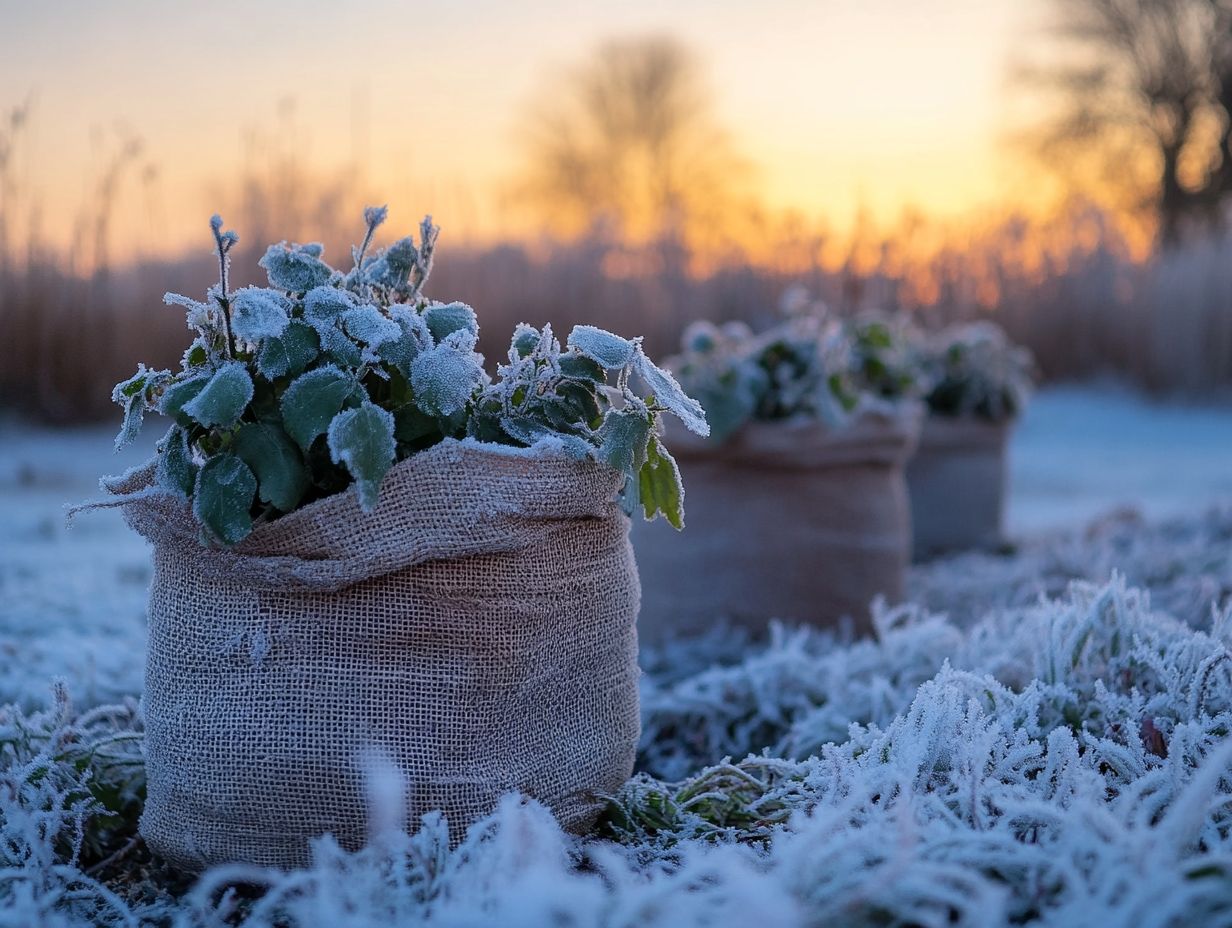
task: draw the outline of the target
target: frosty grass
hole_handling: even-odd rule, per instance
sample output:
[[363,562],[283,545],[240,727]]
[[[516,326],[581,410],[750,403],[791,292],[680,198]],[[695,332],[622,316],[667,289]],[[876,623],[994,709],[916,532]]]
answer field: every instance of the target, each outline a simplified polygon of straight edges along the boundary
[[[443,821],[431,816],[405,830],[397,812],[404,784],[387,768],[369,771],[374,839],[353,855],[322,838],[311,869],[286,874],[242,866],[216,868],[192,882],[154,862],[135,837],[143,787],[139,721],[140,612],[131,605],[145,578],[97,571],[103,608],[126,607],[94,637],[81,633],[89,657],[64,658],[68,632],[27,662],[22,649],[0,640],[0,685],[13,704],[0,709],[0,925],[477,925],[1125,925],[1232,924],[1232,610],[1221,606],[1232,592],[1232,510],[1213,510],[1202,517],[1144,526],[1128,517],[1026,544],[1013,555],[967,555],[915,569],[911,579],[913,604],[879,612],[877,641],[846,642],[816,630],[777,627],[764,643],[721,630],[644,655],[642,772],[615,798],[598,838],[571,839],[541,806],[511,796],[451,851]],[[8,589],[16,618],[33,627],[36,610],[60,607],[48,593],[22,606],[23,591],[56,587],[34,561]],[[57,673],[71,674],[67,684],[36,683]],[[107,546],[86,536],[86,552]]]

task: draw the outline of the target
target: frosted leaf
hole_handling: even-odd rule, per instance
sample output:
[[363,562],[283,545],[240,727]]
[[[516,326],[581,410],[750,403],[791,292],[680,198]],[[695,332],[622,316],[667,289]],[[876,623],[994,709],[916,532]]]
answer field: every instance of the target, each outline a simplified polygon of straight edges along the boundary
[[599,442],[598,457],[614,469],[633,478],[646,461],[647,447],[651,432],[651,424],[646,410],[631,406],[624,409],[611,411],[605,418],[597,434]]
[[400,289],[405,287],[419,257],[419,252],[415,245],[413,237],[408,236],[393,243],[364,268],[365,276],[369,281],[394,289]]
[[156,467],[156,479],[159,485],[174,492],[181,497],[186,498],[193,492],[198,468],[194,462],[188,443],[186,430],[178,425],[172,425],[164,438]]
[[580,436],[559,432],[530,417],[520,416],[508,416],[500,419],[500,425],[505,433],[528,447],[542,441],[546,441],[557,445],[569,456],[579,460],[592,459],[595,455],[596,450],[594,445]]
[[365,225],[374,230],[386,221],[388,214],[388,207],[383,205],[379,207],[373,206],[365,207],[363,214]]
[[306,322],[322,333],[336,325],[347,311],[360,305],[358,299],[351,291],[328,286],[319,286],[310,291],[305,295],[303,317]]
[[399,326],[400,334],[398,338],[383,343],[377,351],[380,358],[393,366],[409,379],[412,361],[421,351],[433,346],[433,340],[423,317],[411,307],[403,305],[394,305],[389,311],[391,319]]
[[236,455],[224,452],[208,459],[198,472],[193,495],[193,513],[213,537],[225,545],[235,545],[253,530],[250,510],[257,488],[256,478],[246,464]]
[[134,396],[140,395],[143,391],[150,372],[143,363],[139,363],[137,372],[131,377],[117,384],[113,389],[111,396],[112,402],[123,405]]
[[364,305],[345,310],[342,317],[343,328],[351,338],[372,348],[376,348],[386,343],[397,339],[403,333],[398,323],[384,315],[376,306]]
[[529,356],[538,344],[540,339],[540,333],[538,329],[525,323],[519,323],[516,327],[512,338],[509,358],[512,361]]
[[283,428],[272,422],[247,422],[242,425],[234,437],[233,450],[251,469],[257,479],[259,498],[284,512],[294,511],[310,484],[309,474],[299,450]]
[[705,412],[698,401],[688,396],[670,373],[654,364],[638,346],[633,364],[636,371],[646,384],[658,405],[662,406],[678,417],[689,430],[700,436],[706,437],[710,431]]
[[220,327],[221,319],[219,308],[211,302],[202,302],[183,295],[171,292],[166,292],[163,297],[164,304],[180,306],[186,309],[186,322],[188,327],[206,336],[212,331]]
[[566,378],[589,381],[595,384],[606,384],[607,375],[602,365],[590,358],[583,355],[570,352],[560,356],[558,362],[561,375]]
[[705,320],[700,320],[691,323],[686,327],[682,336],[682,345],[685,351],[700,354],[709,354],[717,348],[725,337],[714,324]]
[[257,264],[266,270],[271,286],[290,292],[305,292],[328,283],[334,272],[332,268],[319,259],[324,249],[318,242],[307,245],[289,245],[285,242],[270,246]]
[[123,406],[123,415],[121,428],[114,441],[114,448],[118,451],[132,442],[139,433],[142,426],[145,409],[145,404],[142,396],[134,396],[126,399]]
[[459,349],[457,336],[469,333],[456,333],[441,344],[419,354],[411,364],[411,382],[417,406],[425,413],[435,416],[449,416],[465,408],[476,388],[481,385],[483,377],[481,359],[468,348]]
[[184,369],[204,367],[209,361],[209,350],[203,339],[197,338],[190,345],[182,357],[182,365]]
[[196,396],[182,407],[183,412],[202,425],[208,427],[214,426],[229,427],[237,423],[253,397],[254,387],[251,377],[245,365],[240,362],[231,362],[218,369]]
[[171,380],[172,376],[170,371],[155,371],[147,369],[144,364],[139,364],[137,372],[127,380],[116,385],[112,393],[112,401],[122,406],[124,411],[121,429],[115,440],[115,448],[118,450],[131,442],[139,432],[143,422],[144,413],[150,404],[150,397]]
[[286,328],[290,320],[291,302],[281,292],[266,288],[248,287],[237,291],[230,297],[231,327],[235,337],[251,344],[257,344],[265,339],[280,336]]
[[207,371],[196,375],[177,380],[166,387],[160,398],[158,408],[160,413],[170,418],[175,418],[180,415],[185,405],[198,395],[212,377],[212,372]]
[[346,402],[357,390],[358,385],[353,377],[332,364],[306,372],[292,382],[283,395],[280,406],[286,431],[306,451],[318,436],[325,433],[330,423]]
[[434,339],[439,342],[456,331],[465,330],[476,336],[479,330],[478,321],[474,310],[465,303],[455,302],[447,304],[436,303],[429,306],[424,310],[423,317]]
[[362,510],[371,511],[377,503],[380,484],[395,459],[394,417],[388,412],[367,401],[358,408],[340,412],[331,422],[328,431],[328,444],[332,461],[345,466],[355,480]]
[[264,340],[257,355],[258,371],[266,378],[272,380],[285,376],[299,376],[319,354],[319,339],[315,331],[306,323],[297,319],[290,323],[281,336]]
[[363,361],[363,354],[358,346],[340,329],[331,327],[320,331],[320,351],[336,364],[345,369],[351,369],[358,368]]
[[567,340],[568,347],[573,349],[597,362],[609,370],[617,370],[625,367],[631,363],[636,352],[636,343],[596,327],[588,325],[579,325],[574,327]]

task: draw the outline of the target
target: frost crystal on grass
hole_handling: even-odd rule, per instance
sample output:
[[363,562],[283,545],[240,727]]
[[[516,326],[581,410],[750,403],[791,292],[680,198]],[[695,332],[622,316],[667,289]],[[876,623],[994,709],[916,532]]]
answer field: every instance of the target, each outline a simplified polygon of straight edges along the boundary
[[[188,892],[155,888],[142,851],[95,870],[134,834],[141,767],[130,714],[114,708],[79,717],[61,708],[35,717],[0,709],[0,825],[7,868],[0,875],[0,903],[23,922],[233,924],[253,927],[411,923],[652,925],[779,924],[911,925],[1168,926],[1228,923],[1232,907],[1226,862],[1232,850],[1232,663],[1226,614],[1208,634],[1151,611],[1145,596],[1118,581],[1076,585],[1062,600],[991,612],[967,632],[913,606],[880,613],[877,641],[846,644],[812,630],[784,630],[743,658],[738,650],[712,651],[727,667],[651,676],[645,715],[661,752],[642,761],[663,767],[665,757],[685,758],[673,783],[641,773],[619,792],[598,837],[573,838],[537,804],[509,795],[454,848],[444,819],[435,812],[403,833],[390,809],[400,789],[392,770],[371,794],[380,823],[367,849],[345,852],[328,837],[316,841],[312,866],[289,874],[240,865],[212,868]],[[737,761],[724,760],[723,752],[764,749]]]

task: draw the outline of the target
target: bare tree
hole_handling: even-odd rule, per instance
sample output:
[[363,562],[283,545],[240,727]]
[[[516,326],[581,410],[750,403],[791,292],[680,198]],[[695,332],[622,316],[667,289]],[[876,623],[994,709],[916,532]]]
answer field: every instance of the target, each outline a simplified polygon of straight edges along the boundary
[[1188,227],[1221,222],[1227,199],[1232,193],[1232,0],[1053,0],[1058,17],[1054,36],[1062,40],[1050,65],[1027,72],[1060,96],[1054,117],[1041,138],[1041,151],[1050,160],[1075,173],[1094,168],[1101,182],[1118,193],[1122,204],[1150,215],[1165,243],[1175,242]]
[[693,242],[704,233],[714,233],[731,213],[733,191],[744,168],[715,119],[697,61],[686,48],[668,37],[611,40],[598,47],[589,61],[557,76],[550,90],[533,101],[524,123],[526,164],[517,192],[550,224],[571,233],[596,234],[630,240]]

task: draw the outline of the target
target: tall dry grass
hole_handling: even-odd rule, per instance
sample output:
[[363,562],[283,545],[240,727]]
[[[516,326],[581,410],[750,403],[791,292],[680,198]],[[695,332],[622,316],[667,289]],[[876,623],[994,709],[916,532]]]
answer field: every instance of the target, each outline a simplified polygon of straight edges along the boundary
[[[880,235],[862,228],[841,242],[800,223],[750,214],[743,238],[720,254],[692,255],[672,240],[637,247],[597,234],[581,241],[469,245],[450,240],[448,216],[429,295],[469,302],[481,312],[481,348],[491,360],[503,355],[516,322],[551,323],[561,334],[580,321],[646,337],[649,350],[661,356],[674,350],[681,329],[694,318],[743,319],[757,327],[773,321],[780,296],[791,285],[803,285],[840,314],[870,308],[911,312],[928,325],[989,315],[1034,352],[1045,379],[1070,379],[1112,374],[1154,391],[1205,395],[1232,388],[1232,236],[1217,236],[1166,252],[1136,258],[1109,216],[1078,204],[1045,222],[1010,217],[948,229],[915,217]],[[134,258],[110,235],[112,213],[142,176],[139,140],[119,138],[104,159],[78,222],[79,238],[65,253],[47,247],[21,216],[37,213],[37,204],[24,203],[13,166],[28,112],[17,108],[0,128],[0,404],[32,417],[64,423],[110,416],[110,386],[130,374],[137,362],[175,367],[188,340],[180,310],[162,305],[165,290],[201,295],[216,273],[203,220],[201,249],[176,258]],[[336,262],[354,239],[365,194],[357,170],[325,176],[306,167],[293,125],[280,123],[275,132],[254,139],[241,172],[221,185],[216,197],[226,218],[242,235],[234,254],[233,284],[262,283],[256,261],[271,240],[324,241]],[[414,204],[394,204],[405,225],[414,219]]]
[[[428,292],[435,297],[468,301],[481,312],[483,351],[491,358],[502,356],[515,322],[550,323],[560,332],[581,321],[629,334],[643,334],[654,354],[671,353],[682,327],[695,318],[744,319],[757,326],[773,320],[780,296],[789,285],[802,284],[841,314],[870,307],[911,312],[927,325],[983,316],[994,318],[1034,352],[1045,380],[1114,375],[1153,391],[1208,396],[1232,389],[1232,239],[1221,237],[1192,243],[1184,248],[1135,259],[1104,218],[1089,211],[1054,220],[1045,228],[1011,220],[980,235],[913,257],[892,237],[869,247],[852,245],[835,260],[820,239],[807,249],[795,242],[793,260],[778,264],[735,254],[700,274],[658,249],[625,250],[604,241],[451,247],[446,235]],[[86,274],[74,272],[48,253],[0,268],[0,404],[51,422],[110,416],[109,389],[140,361],[174,367],[188,339],[180,311],[162,305],[161,294],[168,289],[199,295],[212,282],[213,263],[204,244],[199,254]],[[260,282],[255,239],[250,235],[234,266],[236,283]],[[323,236],[332,242],[347,239],[337,226]]]

